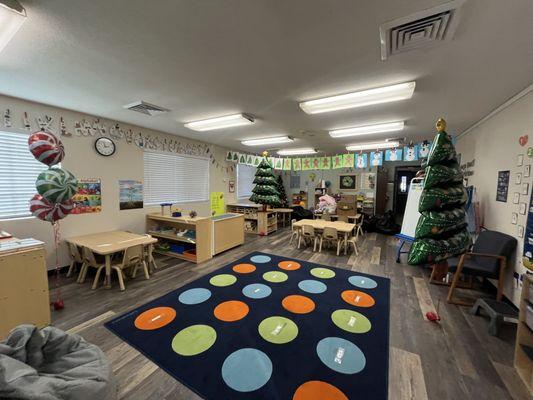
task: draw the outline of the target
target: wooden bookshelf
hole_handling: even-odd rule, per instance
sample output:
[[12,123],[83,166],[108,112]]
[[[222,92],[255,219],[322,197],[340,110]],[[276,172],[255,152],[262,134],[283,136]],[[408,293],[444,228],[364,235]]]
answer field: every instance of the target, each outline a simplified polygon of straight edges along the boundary
[[263,206],[251,203],[236,203],[232,204],[227,204],[226,209],[228,213],[236,213],[244,215],[244,232],[254,234],[267,235],[277,230],[277,214],[274,210],[261,211],[262,207]]
[[523,274],[523,284],[520,302],[519,320],[518,324],[516,341],[515,346],[515,352],[514,365],[516,370],[530,392],[533,393],[533,332],[526,323],[527,305],[533,306],[529,300],[532,296],[533,286],[533,275],[527,274]]
[[[210,217],[197,217],[193,218],[187,217],[173,217],[170,215],[163,215],[160,213],[147,214],[147,230],[150,235],[167,241],[171,244],[182,244],[191,250],[195,250],[196,254],[182,253],[170,250],[166,251],[155,248],[154,252],[168,256],[193,262],[200,263],[212,258],[212,222]],[[177,233],[184,230],[195,231],[194,238],[178,235]]]

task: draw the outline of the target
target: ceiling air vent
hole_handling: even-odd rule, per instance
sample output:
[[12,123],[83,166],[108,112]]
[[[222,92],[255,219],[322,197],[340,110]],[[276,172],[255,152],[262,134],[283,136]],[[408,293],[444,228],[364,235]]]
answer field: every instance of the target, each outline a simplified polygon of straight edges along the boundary
[[381,59],[384,60],[393,55],[424,47],[435,45],[444,41],[451,40],[459,21],[460,9],[465,0],[456,0],[428,9],[391,21],[385,23],[380,26]]
[[124,108],[141,113],[148,115],[153,116],[165,113],[171,110],[158,106],[142,101],[136,101],[136,102],[123,106]]

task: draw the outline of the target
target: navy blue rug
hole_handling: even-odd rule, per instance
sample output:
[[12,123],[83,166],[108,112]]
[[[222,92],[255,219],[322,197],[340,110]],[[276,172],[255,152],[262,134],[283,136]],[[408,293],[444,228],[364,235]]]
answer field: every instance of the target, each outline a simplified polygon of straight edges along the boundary
[[359,399],[372,400],[386,400],[388,390],[389,308],[390,283],[388,279],[270,254],[254,252],[182,287],[106,323],[106,327],[204,399],[333,400]]

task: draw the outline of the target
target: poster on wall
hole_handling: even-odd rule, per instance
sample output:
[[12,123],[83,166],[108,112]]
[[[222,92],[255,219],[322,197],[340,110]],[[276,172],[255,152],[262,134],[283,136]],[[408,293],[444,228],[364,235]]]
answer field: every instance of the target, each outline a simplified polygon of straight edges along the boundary
[[211,215],[213,216],[220,215],[225,213],[225,208],[224,193],[222,192],[212,192],[210,195]]
[[70,214],[75,214],[94,213],[101,212],[102,208],[101,189],[101,179],[78,179],[77,191],[76,192],[72,199],[74,203],[74,207]]
[[342,168],[342,161],[343,163],[342,155],[339,154],[332,157],[332,168],[334,169],[338,169]]
[[371,173],[362,173],[361,176],[361,189],[364,190],[373,190],[375,186],[375,173],[369,172]]
[[402,159],[402,149],[393,148],[395,149],[390,149],[386,150],[385,155],[385,161],[401,161]]
[[141,181],[133,180],[119,180],[119,202],[120,210],[134,209],[143,208],[143,185]]
[[356,154],[356,158],[355,162],[356,168],[361,169],[363,169],[367,167],[368,165],[368,154],[364,153],[360,154]]
[[416,161],[418,160],[419,152],[418,145],[414,145],[412,144],[404,147],[403,151],[404,155],[403,160],[406,161]]
[[347,154],[343,154],[343,158],[342,165],[343,168],[354,168],[354,154],[349,153]]
[[533,271],[533,191],[532,191],[529,205],[528,214],[525,230],[524,241],[523,259],[522,260],[524,266],[529,269]]
[[383,162],[383,152],[379,151],[375,151],[377,152],[371,152],[370,155],[370,165],[373,166],[382,166]]
[[292,160],[292,166],[293,170],[298,171],[300,171],[302,168],[301,160],[300,158],[296,158]]
[[339,178],[339,188],[342,190],[355,190],[356,188],[356,175],[340,175]]
[[506,171],[499,171],[498,174],[497,182],[496,201],[503,202],[507,202],[510,175],[510,171],[508,170]]

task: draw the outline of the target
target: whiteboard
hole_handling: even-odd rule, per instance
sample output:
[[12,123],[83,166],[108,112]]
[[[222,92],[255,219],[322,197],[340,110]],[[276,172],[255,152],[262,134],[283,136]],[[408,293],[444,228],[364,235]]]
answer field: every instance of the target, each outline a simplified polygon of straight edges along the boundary
[[407,201],[402,224],[401,234],[409,237],[414,238],[415,234],[416,227],[420,216],[421,215],[418,211],[419,202],[423,187],[424,178],[413,178],[410,184]]

